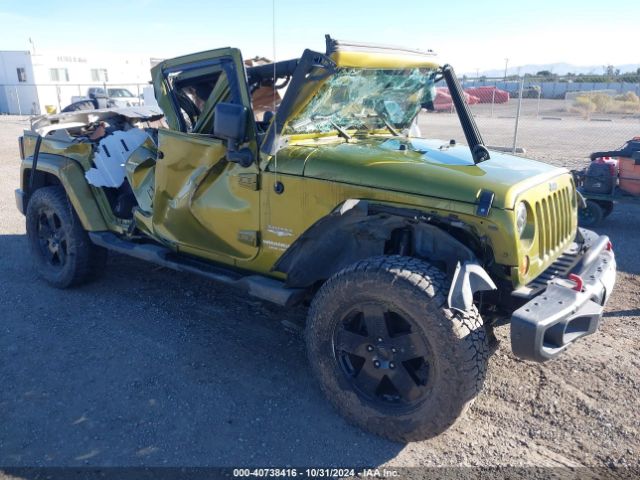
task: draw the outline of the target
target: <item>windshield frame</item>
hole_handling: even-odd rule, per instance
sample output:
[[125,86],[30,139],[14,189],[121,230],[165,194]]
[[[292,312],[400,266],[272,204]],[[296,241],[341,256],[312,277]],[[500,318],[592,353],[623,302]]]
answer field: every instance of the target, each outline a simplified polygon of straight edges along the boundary
[[[415,67],[427,67],[437,69],[442,69],[435,59],[435,55],[431,52],[421,52],[408,50],[395,47],[367,45],[338,42],[327,36],[327,54],[307,49],[303,53],[299,59],[281,103],[275,114],[261,143],[260,150],[265,156],[265,162],[288,144],[290,140],[296,140],[304,135],[282,135],[283,128],[289,119],[296,115],[312,98],[325,81],[331,77],[338,67],[378,68],[399,69]],[[327,135],[317,134],[311,134],[318,137]]]

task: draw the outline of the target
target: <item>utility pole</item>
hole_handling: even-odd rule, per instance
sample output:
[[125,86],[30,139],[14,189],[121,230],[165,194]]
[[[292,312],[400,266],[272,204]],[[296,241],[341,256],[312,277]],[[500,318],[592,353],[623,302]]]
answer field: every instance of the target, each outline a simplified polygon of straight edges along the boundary
[[507,58],[505,58],[505,62],[504,77],[504,81],[506,81],[507,75],[507,71],[509,59]]

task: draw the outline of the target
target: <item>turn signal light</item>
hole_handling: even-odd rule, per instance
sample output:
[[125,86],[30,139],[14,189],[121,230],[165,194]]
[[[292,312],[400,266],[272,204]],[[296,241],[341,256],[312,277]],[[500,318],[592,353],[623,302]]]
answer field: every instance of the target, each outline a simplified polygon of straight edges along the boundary
[[530,257],[525,255],[519,268],[520,274],[523,276],[527,274],[529,270],[530,266]]

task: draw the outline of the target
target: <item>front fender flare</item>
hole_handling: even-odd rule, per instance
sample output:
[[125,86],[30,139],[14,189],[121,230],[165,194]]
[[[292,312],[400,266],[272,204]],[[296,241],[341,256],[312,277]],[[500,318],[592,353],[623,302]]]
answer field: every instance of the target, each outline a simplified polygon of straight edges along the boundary
[[385,243],[395,229],[409,228],[413,231],[415,241],[414,250],[418,257],[443,263],[446,267],[446,271],[452,274],[458,262],[470,262],[475,260],[475,255],[467,246],[437,226],[428,222],[421,212],[371,203],[363,200],[349,199],[339,206],[330,214],[320,219],[301,235],[278,260],[271,270],[287,274],[287,286],[303,288],[310,287],[316,282],[325,280],[343,268],[359,260],[385,254]]
[[464,312],[468,311],[473,304],[473,296],[475,292],[480,291],[496,290],[497,288],[495,284],[486,271],[476,261],[467,261],[461,265],[459,261],[456,267],[447,299],[449,308]]

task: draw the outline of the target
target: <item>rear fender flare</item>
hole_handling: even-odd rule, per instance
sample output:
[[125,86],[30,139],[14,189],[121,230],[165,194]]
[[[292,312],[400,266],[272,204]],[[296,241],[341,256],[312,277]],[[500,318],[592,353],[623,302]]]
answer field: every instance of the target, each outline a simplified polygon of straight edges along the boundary
[[[34,180],[34,191],[45,183],[38,180],[44,178],[47,174],[56,177],[64,189],[84,228],[88,231],[103,231],[109,229],[84,175],[84,171],[78,162],[63,156],[44,153],[39,153],[37,167]],[[33,192],[29,192],[29,178],[31,174],[32,157],[25,159],[23,166],[24,172],[22,183],[22,188],[28,198]]]

